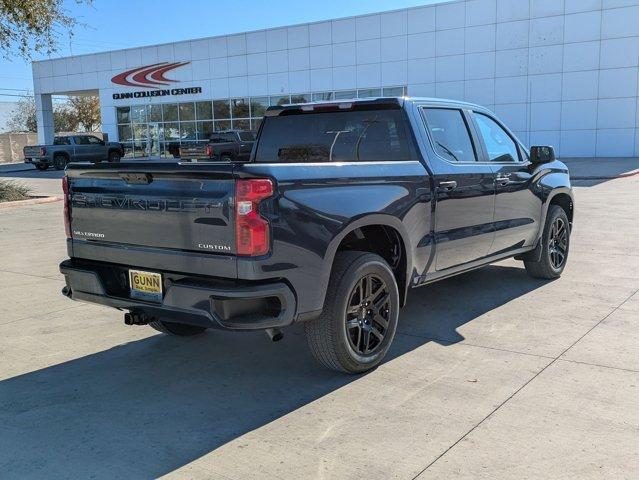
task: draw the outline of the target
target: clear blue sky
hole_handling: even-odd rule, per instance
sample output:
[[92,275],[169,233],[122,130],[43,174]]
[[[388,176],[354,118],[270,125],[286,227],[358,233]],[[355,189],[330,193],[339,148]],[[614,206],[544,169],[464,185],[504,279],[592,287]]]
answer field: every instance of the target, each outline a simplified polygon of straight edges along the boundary
[[[68,11],[82,24],[76,28],[72,41],[66,35],[60,37],[60,49],[53,57],[90,53],[204,37],[316,21],[441,2],[441,0],[238,0],[155,0],[151,1],[121,0],[94,0],[92,5],[78,5],[72,0],[67,0],[65,4]],[[16,100],[6,95],[20,93],[9,89],[32,89],[31,67],[29,63],[17,58],[9,61],[0,58],[0,101]],[[47,58],[36,55],[35,59]]]

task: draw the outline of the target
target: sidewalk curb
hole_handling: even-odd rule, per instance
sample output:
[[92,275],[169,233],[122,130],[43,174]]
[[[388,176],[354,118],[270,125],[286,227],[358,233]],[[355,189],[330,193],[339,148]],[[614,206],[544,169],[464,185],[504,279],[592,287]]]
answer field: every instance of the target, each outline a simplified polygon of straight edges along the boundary
[[36,170],[35,168],[31,168],[30,169],[31,165],[23,163],[18,163],[14,164],[0,164],[0,176],[5,173],[10,173],[27,171]]
[[570,179],[573,180],[612,180],[616,179],[632,177],[638,175],[639,175],[639,169],[624,173],[614,176],[571,176]]
[[48,197],[43,197],[33,198],[25,200],[5,202],[0,202],[0,210],[5,209],[14,208],[22,206],[26,206],[33,205],[58,202],[63,199],[60,197],[50,196]]

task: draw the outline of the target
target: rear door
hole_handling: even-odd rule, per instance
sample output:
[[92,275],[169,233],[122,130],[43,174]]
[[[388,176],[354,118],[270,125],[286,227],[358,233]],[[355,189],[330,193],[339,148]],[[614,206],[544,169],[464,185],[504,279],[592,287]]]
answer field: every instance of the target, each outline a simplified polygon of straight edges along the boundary
[[430,160],[433,169],[436,200],[435,214],[436,270],[439,271],[455,267],[479,259],[488,255],[494,236],[492,226],[494,211],[494,174],[490,164],[481,162],[483,153],[477,142],[474,127],[467,111],[451,107],[423,106],[421,110],[435,155]]
[[101,147],[99,143],[97,145],[90,140],[92,137],[85,135],[79,135],[73,137],[75,145],[74,152],[74,156],[71,160],[78,161],[90,161],[95,162],[101,160]]
[[496,118],[481,112],[473,112],[472,116],[477,128],[478,136],[481,138],[486,158],[491,163],[495,176],[495,210],[494,223],[495,237],[489,253],[494,254],[532,245],[537,237],[541,213],[541,199],[534,193],[530,165],[527,155],[519,143]]

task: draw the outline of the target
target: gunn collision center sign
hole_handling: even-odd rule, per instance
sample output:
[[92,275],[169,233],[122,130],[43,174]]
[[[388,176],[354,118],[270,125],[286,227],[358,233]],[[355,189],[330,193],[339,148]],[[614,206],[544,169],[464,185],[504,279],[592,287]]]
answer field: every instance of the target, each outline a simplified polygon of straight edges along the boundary
[[202,93],[202,87],[174,88],[163,88],[180,81],[166,78],[165,74],[170,71],[189,64],[191,62],[161,62],[128,70],[112,77],[111,81],[116,84],[126,86],[146,88],[150,88],[153,90],[147,90],[118,93],[113,93],[113,99],[117,100],[122,99],[192,94]]

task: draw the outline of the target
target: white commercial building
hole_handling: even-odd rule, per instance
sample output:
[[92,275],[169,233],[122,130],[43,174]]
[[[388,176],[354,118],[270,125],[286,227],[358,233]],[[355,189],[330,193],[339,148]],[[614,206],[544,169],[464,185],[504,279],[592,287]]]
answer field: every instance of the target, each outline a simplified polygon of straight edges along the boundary
[[360,96],[403,95],[451,98],[478,103],[495,111],[527,144],[553,144],[560,156],[639,156],[638,78],[639,74],[639,0],[463,0],[433,5],[272,29],[42,61],[32,63],[38,114],[38,141],[51,143],[53,135],[51,94],[88,93],[99,94],[104,132],[127,146],[128,156],[172,156],[181,140],[205,139],[214,129],[255,129],[267,104]]

